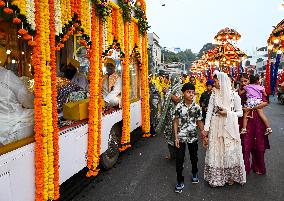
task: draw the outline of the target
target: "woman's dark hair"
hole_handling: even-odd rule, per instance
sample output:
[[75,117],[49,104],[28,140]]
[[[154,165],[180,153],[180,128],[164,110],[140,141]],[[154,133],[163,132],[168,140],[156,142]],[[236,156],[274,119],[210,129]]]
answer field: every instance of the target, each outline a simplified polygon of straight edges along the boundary
[[241,77],[249,80],[250,78],[248,74],[247,73],[243,73]]
[[216,73],[213,77],[214,79],[218,79],[217,75]]
[[75,75],[77,72],[76,66],[75,68],[73,65],[69,64],[69,66],[68,64],[64,73],[65,77],[69,80],[72,80]]
[[250,84],[256,84],[259,80],[259,76],[257,75],[251,75],[250,78]]

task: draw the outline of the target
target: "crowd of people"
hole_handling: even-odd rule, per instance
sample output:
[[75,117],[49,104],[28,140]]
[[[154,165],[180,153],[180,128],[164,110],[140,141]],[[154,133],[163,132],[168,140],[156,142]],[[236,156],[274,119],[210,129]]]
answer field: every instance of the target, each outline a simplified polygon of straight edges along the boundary
[[150,95],[151,115],[151,135],[163,134],[170,153],[165,159],[176,160],[177,183],[175,187],[175,192],[181,193],[184,187],[183,169],[186,146],[188,147],[192,168],[192,183],[199,183],[198,164],[198,139],[200,138],[206,151],[204,173],[204,180],[208,182],[211,187],[216,187],[238,183],[242,185],[246,183],[246,175],[253,171],[257,174],[262,175],[266,173],[265,162],[264,158],[265,150],[270,148],[268,136],[273,133],[263,109],[268,103],[267,95],[263,86],[262,80],[256,75],[243,73],[237,83],[233,77],[223,72],[215,71],[212,80],[207,80],[200,77],[183,75],[183,76],[174,75],[168,76],[155,76],[151,75],[149,79],[151,96]]

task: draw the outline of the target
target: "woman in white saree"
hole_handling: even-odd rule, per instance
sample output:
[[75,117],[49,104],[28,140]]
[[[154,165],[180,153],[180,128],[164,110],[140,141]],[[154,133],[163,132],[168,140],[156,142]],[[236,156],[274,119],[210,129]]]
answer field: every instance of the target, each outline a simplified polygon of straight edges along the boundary
[[241,141],[239,131],[238,120],[243,114],[241,103],[241,100],[238,94],[232,90],[231,83],[229,77],[224,72],[215,71],[214,74],[215,88],[210,99],[205,124],[205,130],[208,135],[208,145],[206,153],[205,163],[204,178],[212,187],[223,186],[227,184],[231,185],[235,182],[241,184],[246,183],[246,175],[242,152]]

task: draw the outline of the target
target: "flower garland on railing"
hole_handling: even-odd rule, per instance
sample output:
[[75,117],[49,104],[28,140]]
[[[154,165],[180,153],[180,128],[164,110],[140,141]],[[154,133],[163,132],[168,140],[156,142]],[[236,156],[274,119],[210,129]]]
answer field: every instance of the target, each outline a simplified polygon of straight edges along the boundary
[[130,69],[129,67],[130,63],[129,58],[130,60],[129,49],[129,23],[125,21],[124,26],[124,33],[125,31],[124,37],[124,41],[125,49],[124,47],[125,53],[125,58],[123,64],[123,77],[122,81],[123,83],[122,100],[123,98],[122,107],[122,114],[123,124],[121,142],[121,146],[120,151],[124,151],[130,147],[131,147],[130,142]]
[[132,13],[132,4],[135,2],[132,0],[118,0],[118,4],[121,9],[122,9],[123,13],[123,18],[125,22],[129,22],[131,21]]
[[91,0],[95,6],[96,8],[96,12],[98,16],[102,18],[103,21],[106,21],[107,17],[112,15],[111,14],[112,8],[109,2],[109,0]]
[[59,131],[58,126],[58,122],[57,101],[57,76],[56,55],[56,49],[55,44],[56,40],[55,37],[56,33],[55,22],[55,1],[57,0],[49,0],[50,24],[49,22],[50,28],[50,47],[51,51],[50,56],[51,78],[52,104],[52,118],[53,134],[54,160],[54,198],[56,201],[59,197],[59,186],[60,188],[59,181],[59,137],[58,133]]
[[100,48],[98,47],[102,45],[102,36],[101,38],[102,30],[102,22],[96,14],[96,8],[94,5],[92,12],[92,22],[91,37],[93,42],[91,46],[90,57],[90,95],[89,110],[88,143],[88,153],[87,166],[89,170],[87,174],[88,177],[97,175],[99,171],[98,167],[99,163],[100,151],[101,137],[101,109],[102,111],[101,102],[101,77],[102,75],[100,67],[101,67],[101,61]]

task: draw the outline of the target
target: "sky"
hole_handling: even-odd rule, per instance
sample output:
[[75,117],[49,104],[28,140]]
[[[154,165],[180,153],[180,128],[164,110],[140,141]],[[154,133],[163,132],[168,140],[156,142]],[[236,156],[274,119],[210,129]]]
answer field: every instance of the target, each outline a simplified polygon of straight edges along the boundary
[[[242,36],[241,40],[237,42],[237,46],[247,53],[251,55],[255,49],[266,45],[266,42],[273,28],[272,26],[276,26],[284,17],[284,8],[280,6],[283,0],[146,0],[147,4],[147,10],[148,20],[151,27],[150,32],[154,32],[160,37],[160,43],[162,47],[179,47],[183,49],[190,49],[196,53],[208,42],[214,43],[214,37],[220,29],[227,27],[233,28],[239,32]],[[167,4],[164,6],[161,4]]]

